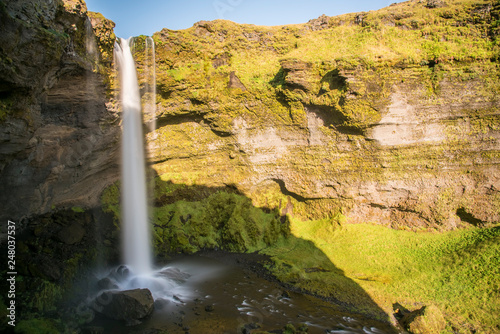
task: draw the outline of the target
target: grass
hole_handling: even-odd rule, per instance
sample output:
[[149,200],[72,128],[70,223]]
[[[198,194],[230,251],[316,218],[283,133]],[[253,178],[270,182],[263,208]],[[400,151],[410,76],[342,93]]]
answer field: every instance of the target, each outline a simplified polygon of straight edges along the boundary
[[[299,286],[309,287],[324,295],[332,295],[336,286],[345,296],[341,294],[341,300],[357,307],[362,307],[361,311],[372,314],[378,310],[373,304],[366,305],[366,298],[359,299],[360,291],[365,291],[374,302],[388,314],[392,313],[392,305],[397,302],[409,309],[415,309],[417,305],[436,305],[445,315],[449,323],[448,333],[451,333],[451,328],[460,329],[460,333],[467,333],[474,328],[479,333],[497,333],[500,329],[500,282],[500,227],[482,229],[472,228],[443,233],[420,233],[394,230],[379,226],[365,224],[355,225],[348,224],[338,225],[325,220],[303,222],[295,220],[291,226],[292,234],[297,238],[310,241],[324,257],[311,257],[313,246],[309,250],[291,245],[289,240],[264,251],[275,257],[278,264],[273,270],[283,279]],[[328,269],[328,262],[337,269],[335,273],[321,272],[307,273],[304,269],[312,266],[311,261]],[[293,266],[286,268],[281,263],[293,262]],[[358,300],[365,300],[365,305],[358,305]],[[287,251],[289,247],[293,252]]]
[[60,325],[57,320],[49,319],[37,319],[23,320],[18,323],[15,328],[15,334],[56,334],[61,333]]

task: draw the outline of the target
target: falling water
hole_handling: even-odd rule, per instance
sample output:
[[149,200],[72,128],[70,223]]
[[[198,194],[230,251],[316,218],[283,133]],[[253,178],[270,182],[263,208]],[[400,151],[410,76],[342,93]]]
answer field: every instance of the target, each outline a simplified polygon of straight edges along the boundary
[[148,224],[146,189],[144,148],[142,126],[141,103],[135,63],[129,45],[130,39],[126,40],[120,37],[120,43],[115,43],[116,57],[120,74],[123,131],[122,138],[122,191],[123,247],[124,261],[136,275],[148,275],[152,269],[150,245],[150,236]]
[[156,130],[156,89],[155,52],[155,46],[153,38],[148,36],[145,41],[145,65],[146,85],[145,89],[146,93],[145,108],[145,112],[148,116],[149,120],[149,131],[152,132]]

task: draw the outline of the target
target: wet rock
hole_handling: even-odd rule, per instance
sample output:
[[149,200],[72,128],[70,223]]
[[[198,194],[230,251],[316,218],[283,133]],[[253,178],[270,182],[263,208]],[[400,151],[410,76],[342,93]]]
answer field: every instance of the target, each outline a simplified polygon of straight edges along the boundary
[[215,309],[213,305],[208,305],[206,306],[205,307],[205,311],[208,312],[213,312]]
[[126,279],[128,278],[130,274],[130,270],[126,266],[122,265],[123,266],[119,266],[113,274],[113,276],[115,276],[119,279]]
[[109,318],[117,320],[123,320],[128,325],[135,325],[140,323],[140,320],[152,314],[154,307],[154,301],[151,293],[149,289],[134,289],[136,290],[116,291],[110,291],[102,293],[94,302],[93,305],[94,310]]
[[61,265],[58,261],[51,257],[41,254],[40,255],[36,255],[28,265],[28,269],[31,275],[35,277],[39,277],[51,281],[58,281],[61,277],[61,270],[60,265]]
[[158,274],[170,280],[172,280],[179,284],[185,283],[186,281],[191,275],[187,273],[183,272],[177,268],[167,268],[163,270]]
[[100,290],[105,290],[118,289],[118,287],[116,283],[111,279],[107,277],[102,279],[97,282],[97,285]]

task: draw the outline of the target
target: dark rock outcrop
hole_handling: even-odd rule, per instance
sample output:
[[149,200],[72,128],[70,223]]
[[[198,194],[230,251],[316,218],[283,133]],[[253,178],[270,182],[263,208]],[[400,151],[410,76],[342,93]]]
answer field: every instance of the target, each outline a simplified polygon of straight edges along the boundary
[[98,63],[101,56],[95,46],[95,39],[84,1],[38,1],[36,6],[31,1],[0,2],[0,107],[1,111],[0,134],[0,199],[2,206],[1,219],[15,219],[46,212],[55,207],[65,207],[76,205],[87,207],[97,205],[99,195],[105,185],[117,179],[117,145],[119,129],[115,124],[117,118],[115,111],[107,107],[105,75],[98,71]]
[[104,292],[95,299],[93,306],[94,310],[112,319],[125,321],[126,325],[135,325],[141,322],[140,320],[152,314],[154,307],[154,301],[149,289],[135,289],[135,290],[117,291],[110,291]]

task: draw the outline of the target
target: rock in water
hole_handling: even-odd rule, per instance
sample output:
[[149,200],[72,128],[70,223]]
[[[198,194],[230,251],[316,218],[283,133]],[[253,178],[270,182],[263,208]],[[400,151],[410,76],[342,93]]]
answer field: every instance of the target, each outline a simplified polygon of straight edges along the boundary
[[153,312],[154,306],[154,301],[150,289],[133,289],[135,290],[115,291],[108,291],[103,293],[96,298],[93,305],[94,310],[112,319],[125,321],[127,325],[135,325],[140,323],[140,320],[148,316]]

